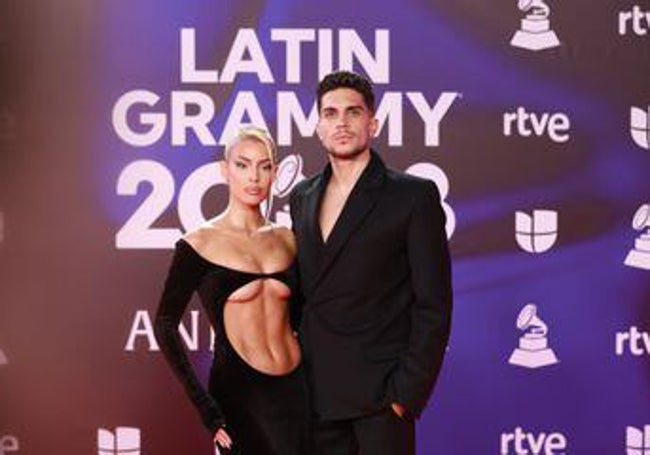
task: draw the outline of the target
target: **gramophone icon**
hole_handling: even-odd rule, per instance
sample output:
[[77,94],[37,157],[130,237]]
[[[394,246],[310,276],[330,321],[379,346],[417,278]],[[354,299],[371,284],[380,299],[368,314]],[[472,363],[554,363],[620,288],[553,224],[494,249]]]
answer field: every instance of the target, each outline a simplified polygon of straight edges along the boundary
[[515,365],[530,368],[537,368],[554,364],[559,361],[552,349],[548,347],[547,335],[548,331],[547,325],[537,316],[537,306],[531,303],[524,306],[518,316],[516,324],[518,329],[525,331],[524,335],[519,338],[519,347],[514,350],[509,359],[509,363]]
[[518,6],[519,10],[528,13],[521,21],[521,27],[513,36],[510,42],[512,46],[523,48],[536,51],[555,47],[561,45],[555,32],[551,30],[549,18],[550,14],[550,7],[542,0],[518,0]]
[[650,270],[650,204],[643,204],[637,211],[634,216],[632,224],[633,228],[638,231],[644,231],[635,241],[634,247],[628,254],[625,260],[625,265],[643,269]]
[[[281,198],[287,196],[296,185],[306,177],[302,174],[303,165],[303,161],[301,156],[297,154],[292,154],[284,158],[280,163],[278,167],[277,177],[274,184],[273,189],[274,195]],[[282,208],[276,212],[275,217],[276,224],[288,227],[291,227],[291,220],[288,204],[284,204]]]

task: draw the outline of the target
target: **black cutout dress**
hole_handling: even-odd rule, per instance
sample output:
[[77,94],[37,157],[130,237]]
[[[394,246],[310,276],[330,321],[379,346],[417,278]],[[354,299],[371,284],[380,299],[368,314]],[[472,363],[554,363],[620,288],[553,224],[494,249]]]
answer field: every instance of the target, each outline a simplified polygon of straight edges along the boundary
[[[270,274],[244,272],[213,263],[203,258],[182,238],[177,244],[155,320],[155,334],[161,350],[199,413],[205,426],[213,434],[223,426],[235,442],[231,452],[220,448],[221,454],[264,455],[296,455],[306,453],[307,428],[309,415],[306,383],[301,365],[285,375],[270,375],[253,368],[237,353],[226,335],[223,317],[224,304],[234,291],[257,279],[273,278],[285,283],[296,295],[297,289],[295,264],[287,270]],[[185,351],[178,329],[183,314],[195,290],[198,294],[215,332],[214,356],[210,374],[208,390],[199,381]],[[291,302],[292,320],[296,320],[294,302]]]

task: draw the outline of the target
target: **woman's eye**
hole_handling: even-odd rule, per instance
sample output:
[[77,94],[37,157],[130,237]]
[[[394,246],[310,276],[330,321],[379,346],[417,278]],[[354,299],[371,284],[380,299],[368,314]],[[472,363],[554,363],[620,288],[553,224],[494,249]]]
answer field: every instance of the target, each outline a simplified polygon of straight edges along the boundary
[[241,162],[236,162],[235,164],[237,168],[244,169],[246,167],[245,163]]

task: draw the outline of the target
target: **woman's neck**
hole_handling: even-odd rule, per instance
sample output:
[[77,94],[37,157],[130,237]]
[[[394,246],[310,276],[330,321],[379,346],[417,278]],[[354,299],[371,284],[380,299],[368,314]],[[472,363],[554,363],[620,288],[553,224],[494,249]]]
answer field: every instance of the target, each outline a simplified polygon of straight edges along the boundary
[[266,220],[262,215],[259,207],[247,206],[230,201],[229,205],[223,214],[223,220],[233,229],[249,235],[256,233],[262,227],[266,224]]

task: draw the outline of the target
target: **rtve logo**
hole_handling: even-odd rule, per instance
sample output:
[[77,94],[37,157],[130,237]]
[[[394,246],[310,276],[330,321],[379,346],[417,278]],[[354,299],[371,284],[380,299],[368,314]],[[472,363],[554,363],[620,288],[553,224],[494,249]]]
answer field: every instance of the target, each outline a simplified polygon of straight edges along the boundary
[[642,430],[629,426],[626,429],[626,441],[627,455],[650,455],[650,425],[645,425]]
[[513,112],[506,112],[503,116],[503,133],[506,137],[517,133],[521,136],[528,137],[533,134],[538,137],[547,135],[553,142],[560,143],[567,142],[570,138],[570,118],[565,114],[560,112],[554,113],[544,112],[540,114],[528,111],[524,107],[520,106]]
[[650,333],[646,332],[639,332],[636,326],[632,326],[627,332],[617,332],[615,338],[615,351],[617,356],[623,356],[627,350],[631,355],[635,356],[650,355]]
[[98,429],[97,435],[98,455],[140,455],[140,429],[131,427],[117,427],[114,432],[103,429]]
[[525,454],[540,455],[559,455],[564,454],[567,447],[567,439],[563,434],[558,432],[546,434],[542,432],[537,435],[525,432],[521,427],[516,427],[513,433],[501,433],[500,455],[521,455]]
[[554,245],[558,235],[558,212],[550,210],[534,210],[532,216],[522,211],[517,211],[515,215],[515,235],[518,245],[525,251],[531,253],[542,253],[547,251]]
[[635,34],[641,36],[647,35],[650,28],[650,11],[642,11],[638,5],[634,5],[630,11],[623,11],[619,12],[618,21],[618,33],[622,36],[627,34],[630,30]]
[[4,436],[0,437],[0,455],[7,455],[11,453],[16,452],[20,449],[18,440],[15,436],[9,435]]

